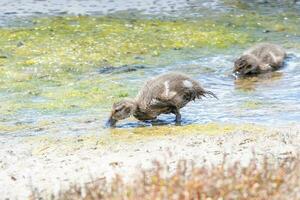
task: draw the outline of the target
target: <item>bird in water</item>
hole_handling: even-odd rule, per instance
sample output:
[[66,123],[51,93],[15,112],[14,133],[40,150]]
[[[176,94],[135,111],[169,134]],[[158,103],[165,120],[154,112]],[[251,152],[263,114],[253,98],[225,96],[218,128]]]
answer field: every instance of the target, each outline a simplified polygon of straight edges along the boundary
[[134,99],[125,99],[117,103],[114,103],[112,109],[110,117],[107,123],[108,126],[114,127],[118,121],[129,117],[132,115],[137,119],[142,121],[149,120],[153,120],[157,118],[160,114],[168,114],[173,113],[176,117],[176,123],[179,124],[181,119],[180,109],[184,107],[188,103],[193,100],[197,99],[201,99],[202,97],[209,96],[217,98],[215,94],[202,88],[200,84],[196,81],[183,74],[179,73],[167,73],[162,75],[161,75],[147,81],[138,94]]
[[234,63],[234,68],[233,73],[235,77],[244,77],[250,75],[254,75],[258,74],[272,71],[276,70],[282,66],[285,58],[286,57],[286,53],[283,48],[275,44],[267,43],[260,43],[250,48],[250,49],[244,52],[242,56],[237,59]]

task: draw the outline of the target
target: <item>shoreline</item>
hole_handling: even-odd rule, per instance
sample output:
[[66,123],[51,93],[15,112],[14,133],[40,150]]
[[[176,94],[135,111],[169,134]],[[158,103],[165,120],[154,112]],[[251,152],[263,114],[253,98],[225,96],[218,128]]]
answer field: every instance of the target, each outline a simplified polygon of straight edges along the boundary
[[[261,130],[261,133],[256,130],[246,131],[245,130],[229,132],[225,134],[210,135],[198,134],[168,134],[164,136],[156,137],[135,139],[134,141],[117,141],[107,145],[99,144],[95,145],[95,140],[99,141],[99,137],[87,137],[86,139],[75,137],[71,141],[53,139],[53,145],[46,146],[46,138],[37,140],[13,139],[2,143],[0,154],[1,158],[0,185],[6,185],[0,188],[3,198],[18,199],[23,199],[28,197],[33,189],[37,189],[42,194],[49,195],[66,189],[73,184],[77,184],[81,185],[97,178],[107,178],[108,181],[117,174],[121,175],[125,180],[129,181],[138,169],[152,169],[154,160],[167,164],[171,169],[175,169],[177,163],[181,160],[189,160],[194,161],[196,166],[211,165],[221,164],[225,154],[228,163],[233,163],[239,161],[242,165],[246,166],[254,156],[259,164],[265,156],[275,162],[284,159],[297,156],[300,152],[300,129],[297,125],[292,127],[278,128]],[[34,148],[38,146],[45,146],[38,151]],[[78,144],[68,147],[68,143],[77,143]],[[19,188],[17,194],[15,188]]]

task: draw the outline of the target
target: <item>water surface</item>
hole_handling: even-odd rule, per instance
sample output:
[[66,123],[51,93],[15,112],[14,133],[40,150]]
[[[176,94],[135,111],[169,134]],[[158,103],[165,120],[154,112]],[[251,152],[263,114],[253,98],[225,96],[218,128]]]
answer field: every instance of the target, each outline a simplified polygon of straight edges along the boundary
[[[9,44],[4,41],[4,45],[16,45],[12,51],[6,46],[0,49],[0,68],[3,67],[2,82],[0,97],[3,113],[0,117],[0,131],[3,137],[15,136],[19,137],[45,134],[54,135],[109,134],[110,130],[102,128],[109,115],[111,104],[125,97],[134,97],[145,81],[154,76],[166,72],[177,71],[185,73],[197,80],[207,89],[213,91],[220,99],[205,99],[189,103],[182,111],[182,126],[190,124],[223,123],[237,124],[246,123],[253,123],[270,126],[295,125],[300,119],[300,38],[299,34],[300,14],[299,3],[275,1],[269,4],[261,2],[248,3],[243,1],[185,1],[135,1],[118,1],[114,0],[104,1],[38,1],[21,0],[17,1],[0,1],[0,25],[3,29],[18,27],[28,36],[17,35]],[[103,20],[114,27],[123,22],[128,27],[134,27],[135,19],[143,18],[159,28],[156,36],[147,27],[140,24],[141,32],[150,34],[141,36],[153,41],[174,26],[174,40],[161,47],[153,47],[150,42],[146,47],[136,47],[140,53],[141,48],[145,48],[145,52],[134,55],[134,60],[126,56],[118,56],[118,47],[103,46],[103,48],[115,48],[115,53],[111,57],[117,60],[99,61],[97,55],[93,46],[100,45],[92,32],[94,24],[86,29],[80,29],[81,22],[97,21],[99,17],[109,15],[111,21]],[[287,51],[289,55],[283,68],[275,72],[245,79],[235,80],[231,75],[234,59],[252,44],[261,41],[271,41],[282,45]],[[201,41],[197,47],[198,35],[189,45],[187,38],[192,37],[193,31],[178,40],[179,29],[184,29],[185,20],[200,22],[206,20],[204,28],[200,26],[199,30],[204,30],[209,42]],[[156,123],[139,122],[134,119],[123,120],[118,124],[118,128],[127,128],[146,127],[159,125],[174,126],[174,115],[162,115]],[[51,35],[51,26],[56,27],[69,22],[75,29],[62,27],[61,32],[65,31],[77,40],[81,38],[85,43],[72,47],[75,52],[68,52],[70,48],[62,48],[72,44],[68,37],[55,41],[55,34]],[[139,66],[136,70],[113,70],[107,73],[101,73],[102,67],[119,67],[123,68]],[[40,27],[38,31],[26,32],[33,26],[44,20],[46,25]],[[41,41],[39,49],[33,36],[38,33],[44,34],[46,38],[36,37]],[[27,44],[37,51],[33,53],[20,52]],[[86,18],[73,19],[72,16],[80,14],[91,16]],[[58,19],[48,22],[54,16],[62,16],[62,22]],[[76,47],[85,53],[75,55]],[[127,43],[123,39],[113,44]],[[125,21],[113,21],[123,17]],[[211,36],[221,39],[209,40]],[[282,13],[279,15],[274,14],[274,10]],[[101,26],[94,30],[101,32]],[[68,15],[72,20],[64,20]],[[20,59],[15,53],[24,56]],[[128,45],[136,43],[129,41]],[[112,36],[112,40],[118,36]]]

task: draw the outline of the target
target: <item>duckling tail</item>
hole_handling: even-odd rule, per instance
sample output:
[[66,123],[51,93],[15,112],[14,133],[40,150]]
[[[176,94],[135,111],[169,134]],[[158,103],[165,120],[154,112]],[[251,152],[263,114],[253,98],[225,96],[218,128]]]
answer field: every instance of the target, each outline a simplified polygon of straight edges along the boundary
[[214,93],[210,91],[204,90],[203,95],[203,96],[207,96],[206,95],[211,97],[215,97],[214,98],[218,99],[218,98]]

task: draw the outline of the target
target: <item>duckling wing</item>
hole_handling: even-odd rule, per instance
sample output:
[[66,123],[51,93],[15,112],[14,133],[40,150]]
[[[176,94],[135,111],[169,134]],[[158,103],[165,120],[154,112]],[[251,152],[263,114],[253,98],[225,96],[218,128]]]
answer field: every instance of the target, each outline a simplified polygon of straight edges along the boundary
[[163,99],[155,98],[157,99],[152,99],[149,105],[149,108],[153,109],[164,110],[169,110],[169,108],[174,107],[174,106],[173,102],[167,99]]
[[196,99],[206,95],[212,96],[216,96],[211,92],[204,90],[197,81],[195,81],[184,75],[175,73],[167,73],[169,74],[162,75],[148,81],[142,89],[137,97],[140,107],[147,110],[156,109],[156,108],[160,109],[172,107],[181,108],[185,106],[189,102]]
[[286,57],[286,53],[284,49],[278,45],[269,43],[261,43],[249,49],[248,52],[249,53],[255,56],[259,59],[262,64],[267,65],[274,68],[280,67],[283,63],[284,58]]
[[285,57],[285,53],[284,51],[280,51],[279,47],[278,49],[271,49],[263,54],[262,57],[262,62],[265,63],[269,64],[271,67],[276,68],[280,67],[284,64],[283,63]]
[[156,98],[155,105],[158,106],[170,106],[178,108],[180,108],[184,107],[187,103],[203,96],[206,94],[214,95],[211,93],[206,91],[201,87],[199,83],[185,76],[180,76],[175,78],[165,81],[162,87],[162,84],[159,86],[163,88],[159,90],[160,92],[156,94],[155,93]]

